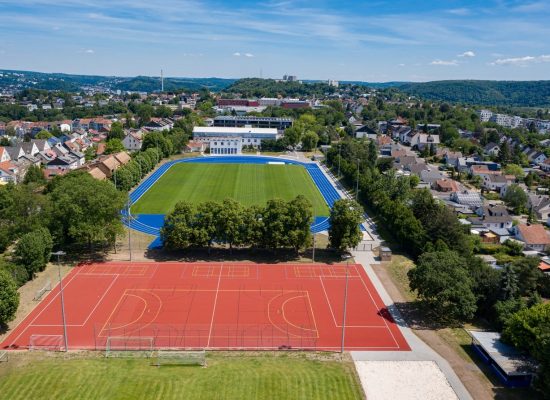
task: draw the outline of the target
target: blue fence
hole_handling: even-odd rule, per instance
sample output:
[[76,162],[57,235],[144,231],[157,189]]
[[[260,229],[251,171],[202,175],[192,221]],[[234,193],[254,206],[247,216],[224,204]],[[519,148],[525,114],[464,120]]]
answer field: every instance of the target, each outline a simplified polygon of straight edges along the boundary
[[[171,161],[164,164],[160,167],[135,189],[131,192],[129,198],[130,206],[136,203],[162,176],[167,171],[175,164],[182,163],[222,163],[259,164],[267,164],[273,162],[304,166],[320,191],[328,206],[331,208],[335,201],[341,198],[338,192],[320,169],[318,165],[314,163],[305,163],[293,160],[262,156],[210,156],[203,157],[191,158]],[[125,209],[122,213],[124,217],[124,223],[132,229],[158,237],[164,222],[164,215],[160,214],[138,214],[128,216],[127,211]],[[311,227],[311,232],[316,233],[329,229],[329,221],[328,217],[315,217],[314,221]],[[152,248],[161,246],[160,240],[158,238],[148,247]]]

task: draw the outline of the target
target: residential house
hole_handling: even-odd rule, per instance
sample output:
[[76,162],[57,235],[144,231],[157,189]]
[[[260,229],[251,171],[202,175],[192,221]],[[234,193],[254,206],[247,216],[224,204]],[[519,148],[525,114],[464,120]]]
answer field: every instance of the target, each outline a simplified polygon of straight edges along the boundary
[[355,137],[358,138],[365,138],[365,137],[373,140],[377,138],[378,133],[376,130],[372,129],[365,125],[361,125],[356,131],[355,129]]
[[189,141],[185,147],[185,152],[204,152],[206,149],[206,143],[198,141]]
[[432,148],[435,153],[440,142],[439,135],[435,135],[422,133],[417,133],[410,139],[410,144],[411,148],[421,151],[428,148]]
[[82,169],[86,171],[91,174],[94,178],[102,180],[111,178],[115,170],[121,166],[127,164],[132,158],[125,152],[120,152],[118,153],[109,155],[105,155],[100,157],[92,163],[83,166]]
[[494,143],[488,143],[484,148],[483,150],[484,154],[491,156],[496,157],[499,155],[500,151],[500,147],[498,144]]
[[457,182],[451,179],[438,179],[432,184],[432,188],[440,192],[450,193],[453,192],[458,192],[458,186]]
[[6,184],[10,182],[16,183],[18,179],[19,172],[19,168],[12,162],[8,160],[9,161],[4,161],[0,162],[0,184]]
[[148,123],[143,126],[143,128],[149,131],[161,131],[168,130],[172,129],[174,125],[174,121],[168,118],[152,118]]
[[473,227],[481,226],[487,230],[498,229],[511,229],[513,225],[513,220],[505,207],[496,205],[491,206],[484,206],[476,208],[476,214],[479,216],[467,219],[471,222]]
[[426,183],[431,188],[433,184],[439,180],[443,179],[444,178],[442,174],[438,171],[436,170],[432,170],[426,169],[421,171],[419,175],[422,182]]
[[4,162],[12,160],[8,152],[4,147],[0,146],[0,162]]
[[550,217],[550,196],[546,195],[528,194],[528,206],[535,214],[538,220],[543,221],[548,221]]
[[446,165],[455,167],[456,169],[458,166],[458,160],[463,157],[463,156],[461,152],[455,152],[448,150],[444,150],[442,154],[441,153],[441,157]]
[[547,160],[547,156],[543,153],[541,152],[537,152],[532,158],[530,161],[534,164],[538,165],[542,164]]
[[511,180],[507,178],[507,176],[499,174],[490,174],[485,176],[484,174],[482,184],[485,189],[498,192],[500,193],[501,189],[509,184],[514,181],[515,177]]
[[542,171],[547,172],[547,173],[550,172],[550,159],[546,159],[545,161],[539,164]]
[[516,239],[521,241],[525,243],[526,249],[540,252],[544,252],[550,243],[550,238],[548,234],[543,225],[539,224],[532,225],[524,224],[520,224],[515,227],[515,235]]
[[46,163],[45,168],[51,170],[73,170],[79,167],[79,160],[74,157],[63,155],[61,155]]
[[134,132],[130,132],[126,135],[122,141],[123,144],[125,149],[129,151],[137,151],[141,150],[143,142],[143,133],[140,131],[136,131]]

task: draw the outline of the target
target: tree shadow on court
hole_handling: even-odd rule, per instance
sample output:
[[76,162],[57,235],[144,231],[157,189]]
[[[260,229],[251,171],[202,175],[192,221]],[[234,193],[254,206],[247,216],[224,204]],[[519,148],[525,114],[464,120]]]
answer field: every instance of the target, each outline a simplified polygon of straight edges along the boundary
[[[291,249],[282,249],[274,251],[266,249],[243,249],[213,248],[211,249],[190,249],[178,251],[173,251],[162,249],[149,249],[146,253],[146,258],[156,261],[203,262],[253,262],[265,264],[275,264],[287,262],[311,262],[311,251],[308,252],[298,253]],[[315,253],[315,263],[333,264],[342,262],[340,253],[327,249],[317,249]]]

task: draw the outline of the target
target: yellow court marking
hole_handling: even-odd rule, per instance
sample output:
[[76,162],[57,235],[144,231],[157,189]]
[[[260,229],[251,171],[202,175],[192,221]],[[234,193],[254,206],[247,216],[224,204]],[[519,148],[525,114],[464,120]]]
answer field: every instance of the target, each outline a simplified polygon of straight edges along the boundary
[[[291,336],[298,337],[302,337],[300,336],[286,331],[274,323],[271,317],[271,313],[270,312],[271,308],[271,304],[276,298],[281,296],[285,293],[284,292],[276,296],[272,297],[268,303],[267,309],[267,313],[268,319],[272,326],[284,333]],[[290,291],[286,293],[289,293],[306,293],[303,291]],[[287,323],[288,324],[289,322],[284,315],[284,309],[282,306],[281,308],[283,311],[283,318]],[[289,325],[297,327],[293,324]],[[318,336],[318,331],[317,333],[317,338]],[[296,297],[300,297],[302,296],[298,296]]]
[[[139,296],[126,292],[136,290],[134,289],[126,289],[116,305],[108,319],[101,330],[98,336],[101,337],[106,336],[103,333],[110,320],[113,318],[113,315],[117,310],[123,298],[127,296],[133,296],[138,298],[143,301],[145,305],[139,317],[133,321],[120,326],[115,327],[109,330],[118,330],[136,323],[144,314],[147,309],[148,304],[147,300]],[[142,291],[146,291],[158,299],[159,305],[155,316],[151,320],[151,321],[131,331],[124,333],[129,334],[146,327],[154,323],[159,315],[162,308],[163,302],[161,298],[157,295],[151,291],[147,289],[141,289]]]
[[318,329],[307,328],[300,326],[294,324],[287,319],[285,313],[285,309],[286,303],[297,298],[305,298],[307,297],[303,295],[299,295],[297,296],[291,297],[284,301],[281,307],[282,312],[282,316],[285,321],[287,324],[295,327],[301,330],[313,331],[316,332],[317,337],[319,337],[317,330]]

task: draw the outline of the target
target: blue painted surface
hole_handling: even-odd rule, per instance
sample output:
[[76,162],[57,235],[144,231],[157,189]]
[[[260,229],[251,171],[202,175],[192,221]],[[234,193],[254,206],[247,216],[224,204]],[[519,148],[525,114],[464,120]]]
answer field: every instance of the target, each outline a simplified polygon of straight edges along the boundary
[[[130,206],[137,202],[161,177],[168,170],[174,165],[180,163],[230,163],[253,164],[265,164],[273,162],[304,166],[320,191],[328,206],[331,208],[335,201],[341,198],[337,191],[320,169],[318,165],[314,163],[305,163],[293,160],[288,160],[279,158],[262,156],[209,156],[207,157],[201,157],[176,160],[166,163],[160,167],[134,190],[130,194]],[[156,236],[158,238],[148,247],[151,248],[161,247],[159,235],[164,222],[164,215],[158,214],[136,214],[124,220],[125,225],[135,230]],[[328,217],[315,217],[314,221],[311,227],[312,234],[324,231],[329,229],[329,221]],[[121,214],[127,216],[126,209]],[[360,229],[364,230],[363,225]]]

